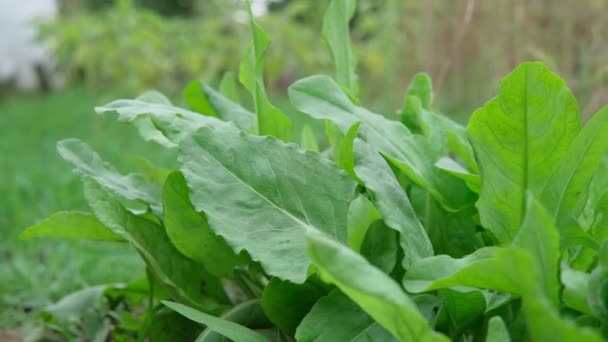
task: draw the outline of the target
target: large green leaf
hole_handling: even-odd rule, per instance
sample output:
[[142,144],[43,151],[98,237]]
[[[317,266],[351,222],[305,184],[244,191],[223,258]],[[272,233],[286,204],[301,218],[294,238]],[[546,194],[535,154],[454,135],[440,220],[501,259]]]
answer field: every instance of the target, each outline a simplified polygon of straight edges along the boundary
[[418,310],[415,304],[389,276],[373,266],[360,255],[343,245],[333,240],[325,234],[316,230],[309,229],[307,233],[309,254],[323,279],[335,285],[381,325],[402,341],[448,341],[445,337],[433,331],[424,317]]
[[239,74],[239,80],[247,90],[251,93],[257,117],[257,123],[258,131],[260,135],[270,135],[285,141],[289,141],[293,138],[292,125],[291,120],[283,113],[271,103],[265,90],[264,81],[264,63],[266,53],[270,44],[270,38],[256,22],[253,15],[248,0],[247,2],[250,27],[252,34],[252,40],[240,65]]
[[163,199],[164,221],[166,231],[173,244],[184,255],[202,264],[215,276],[228,276],[232,274],[235,266],[245,260],[236,255],[228,244],[210,229],[205,214],[196,212],[189,199],[189,190],[182,174],[178,172],[173,172],[168,176],[163,189]]
[[97,220],[94,216],[89,213],[74,211],[61,211],[54,214],[40,222],[29,227],[19,235],[21,239],[44,238],[81,239],[90,240],[113,241],[125,241],[122,237],[114,233]]
[[411,133],[404,125],[399,122],[390,120],[382,116],[369,111],[352,103],[348,97],[332,79],[326,76],[316,75],[298,81],[289,87],[289,97],[296,109],[316,119],[326,119],[331,121],[345,134],[356,122],[363,122],[359,128],[359,136],[371,145],[415,183],[429,191],[447,209],[454,211],[471,205],[476,196],[468,189],[463,181],[433,166],[441,157],[425,137]]
[[294,284],[288,281],[284,281],[274,277],[266,286],[263,293],[261,305],[268,318],[278,327],[284,332],[292,336],[295,332],[297,327],[319,298],[324,294],[322,289],[308,283],[300,284]]
[[300,342],[326,342],[343,341],[353,342],[376,341],[380,342],[397,341],[395,337],[385,329],[367,314],[356,304],[338,290],[334,290],[328,295],[319,300],[297,328],[295,335],[296,340]]
[[220,118],[226,121],[234,122],[236,126],[244,130],[249,131],[252,127],[256,115],[244,108],[239,104],[230,100],[203,81],[192,81],[184,90],[182,95],[190,107],[195,111],[203,114]]
[[594,174],[601,162],[602,157],[608,149],[608,137],[605,133],[608,129],[608,106],[595,115],[584,127],[572,143],[566,154],[556,166],[551,175],[543,192],[542,202],[556,219],[558,227],[577,224],[576,220],[582,211],[585,202],[581,200],[589,185]]
[[501,243],[507,243],[513,240],[525,214],[526,192],[530,191],[539,199],[552,172],[566,152],[581,128],[576,101],[561,78],[555,75],[541,63],[523,63],[501,81],[498,97],[490,101],[472,114],[467,131],[473,144],[481,172],[481,187],[480,198],[477,204],[483,225],[492,232]]
[[433,255],[433,247],[409,200],[407,195],[394,176],[387,162],[368,144],[357,138],[354,142],[355,173],[363,183],[370,194],[373,203],[382,216],[387,225],[400,233],[401,245],[405,254],[403,265],[406,269],[415,261]]
[[346,241],[346,216],[349,204],[354,197],[355,182],[343,171],[330,161],[311,151],[300,150],[295,144],[286,144],[272,137],[260,137],[230,129],[203,128],[182,142],[179,160],[182,171],[191,190],[191,199],[197,211],[204,211],[207,215],[210,227],[227,241],[238,253],[245,248],[253,258],[261,263],[268,274],[297,283],[304,282],[310,261],[306,253],[305,229],[320,230],[341,241]]
[[253,330],[236,323],[216,317],[181,304],[167,301],[163,301],[163,304],[184,316],[192,320],[205,325],[210,329],[218,332],[235,341],[244,342],[269,342],[269,340],[263,335]]
[[336,75],[336,79],[341,86],[348,91],[350,95],[356,98],[359,92],[358,78],[356,72],[356,56],[350,43],[349,22],[356,10],[356,0],[333,0],[330,4],[324,15],[323,24],[323,36],[331,53]]
[[139,214],[146,212],[147,205],[156,213],[160,213],[160,189],[158,185],[147,181],[142,177],[136,174],[122,175],[111,165],[105,161],[85,143],[77,139],[72,138],[60,141],[57,145],[57,150],[64,160],[68,161],[75,167],[74,171],[79,175],[89,177],[105,188],[109,190],[121,200],[128,208],[132,213]]
[[95,182],[87,178],[83,180],[85,185],[85,196],[96,218],[116,234],[122,237],[135,247],[144,260],[151,271],[172,294],[179,299],[191,305],[207,311],[216,312],[222,309],[222,302],[227,301],[221,282],[206,271],[202,265],[198,264],[182,255],[172,244],[162,227],[142,217],[134,215],[128,211],[106,190]]

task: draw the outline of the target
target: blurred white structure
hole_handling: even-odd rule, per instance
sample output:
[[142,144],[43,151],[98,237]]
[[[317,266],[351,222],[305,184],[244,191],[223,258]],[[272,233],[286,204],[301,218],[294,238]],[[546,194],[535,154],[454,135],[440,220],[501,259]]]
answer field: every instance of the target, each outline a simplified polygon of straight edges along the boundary
[[42,44],[36,41],[36,30],[32,22],[42,19],[53,19],[57,14],[58,8],[56,0],[0,0],[0,81],[14,79],[18,87],[22,89],[29,89],[37,87],[39,82],[36,67],[41,66],[48,69],[52,62],[49,50]]

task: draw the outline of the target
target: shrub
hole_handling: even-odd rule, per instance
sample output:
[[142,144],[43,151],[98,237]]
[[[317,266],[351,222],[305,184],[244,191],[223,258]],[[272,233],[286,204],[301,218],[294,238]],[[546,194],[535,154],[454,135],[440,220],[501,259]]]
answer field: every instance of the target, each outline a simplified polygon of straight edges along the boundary
[[68,82],[81,82],[90,88],[109,87],[134,94],[152,85],[164,89],[177,89],[193,75],[197,77],[215,78],[225,70],[231,68],[233,59],[226,57],[238,54],[240,50],[240,42],[236,33],[240,28],[236,23],[221,17],[211,17],[200,20],[189,18],[166,18],[148,9],[136,8],[131,1],[118,1],[115,5],[95,12],[81,12],[73,16],[40,24],[40,38],[48,43],[56,57],[58,71],[65,75]]
[[354,11],[355,1],[333,0],[325,15],[323,34],[335,63],[335,79],[320,74],[297,81],[288,88],[291,104],[302,113],[325,122],[330,147],[321,150],[310,129],[305,128],[297,145],[290,118],[270,103],[263,84],[264,58],[270,39],[249,15],[253,38],[240,67],[239,80],[252,96],[255,111],[244,110],[228,85],[220,93],[199,80],[188,85],[183,95],[191,109],[176,108],[160,93],[149,92],[133,100],[119,100],[96,109],[98,113],[117,112],[119,121],[133,123],[144,138],[178,151],[177,169],[169,173],[148,167],[148,179],[138,174],[121,175],[85,144],[72,138],[58,143],[59,152],[81,176],[92,213],[61,212],[23,232],[25,238],[42,236],[124,241],[132,245],[146,262],[150,284],[161,284],[163,291],[151,291],[145,332],[153,337],[154,319],[168,308],[205,326],[197,340],[210,341],[222,335],[236,341],[348,341],[375,340],[428,341],[467,340],[600,341],[605,336],[607,255],[606,198],[608,109],[601,110],[582,127],[576,102],[563,81],[539,62],[521,64],[501,81],[498,95],[473,113],[467,128],[432,110],[432,87],[429,77],[419,73],[409,86],[398,122],[364,109],[358,101],[359,81],[355,71],[356,59],[348,39],[348,22]]

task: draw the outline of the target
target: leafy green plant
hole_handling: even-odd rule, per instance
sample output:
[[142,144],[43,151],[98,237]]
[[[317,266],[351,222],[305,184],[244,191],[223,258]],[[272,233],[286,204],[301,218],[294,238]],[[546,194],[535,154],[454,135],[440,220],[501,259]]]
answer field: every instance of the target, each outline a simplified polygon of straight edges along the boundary
[[163,95],[151,91],[133,100],[119,100],[97,108],[98,113],[117,112],[119,121],[133,123],[144,138],[178,151],[177,169],[170,173],[147,166],[156,177],[119,173],[84,143],[71,138],[58,143],[59,152],[81,176],[92,214],[71,212],[57,214],[23,232],[23,237],[60,237],[127,242],[134,247],[146,263],[151,284],[159,283],[162,290],[150,292],[147,318],[139,337],[154,340],[155,319],[164,306],[202,325],[196,341],[216,341],[224,336],[236,341],[467,341],[471,340],[600,341],[607,335],[607,253],[605,211],[608,138],[602,134],[608,124],[608,109],[604,109],[582,127],[576,101],[562,80],[539,62],[521,64],[502,80],[498,96],[473,113],[467,128],[432,110],[432,86],[429,76],[418,74],[409,88],[398,121],[389,120],[360,106],[355,60],[346,29],[355,4],[353,0],[334,0],[326,13],[324,33],[336,66],[336,80],[323,74],[299,80],[289,88],[289,100],[298,111],[325,123],[330,146],[320,152],[313,135],[305,133],[300,146],[293,142],[294,133],[290,118],[273,105],[264,88],[263,69],[269,38],[249,14],[253,39],[240,67],[239,80],[252,96],[254,113],[234,101],[233,86],[224,86],[225,95],[200,82],[191,83],[183,94],[191,109],[174,107]]

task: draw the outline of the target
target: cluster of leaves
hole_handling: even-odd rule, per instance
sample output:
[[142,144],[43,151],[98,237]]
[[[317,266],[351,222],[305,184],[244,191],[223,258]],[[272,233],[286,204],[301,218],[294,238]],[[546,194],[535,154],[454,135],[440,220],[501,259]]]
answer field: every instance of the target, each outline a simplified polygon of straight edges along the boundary
[[120,241],[131,243],[146,263],[151,283],[159,283],[164,291],[150,292],[148,323],[167,307],[205,326],[196,341],[221,340],[221,335],[236,341],[470,341],[600,341],[607,335],[608,231],[606,221],[608,160],[604,157],[608,149],[608,109],[602,110],[582,127],[576,102],[563,81],[540,63],[523,63],[502,80],[498,96],[473,113],[467,128],[432,110],[432,87],[428,75],[416,75],[409,88],[397,122],[361,107],[355,55],[348,39],[348,23],[356,8],[353,0],[333,0],[325,13],[323,33],[336,68],[335,79],[319,74],[295,82],[289,89],[290,103],[301,113],[325,122],[330,147],[321,151],[310,129],[305,129],[296,145],[290,118],[272,104],[264,89],[264,59],[270,40],[249,14],[253,39],[240,66],[239,80],[253,98],[254,112],[239,105],[234,82],[224,82],[220,93],[203,82],[192,82],[183,92],[190,109],[174,107],[163,95],[149,92],[133,100],[119,100],[96,109],[100,113],[117,112],[119,121],[133,123],[144,138],[178,151],[178,168],[172,172],[147,167],[145,177],[138,174],[122,175],[82,142],[70,138],[57,144],[60,153],[81,176],[92,213],[61,212],[23,232],[25,238],[45,236]]

